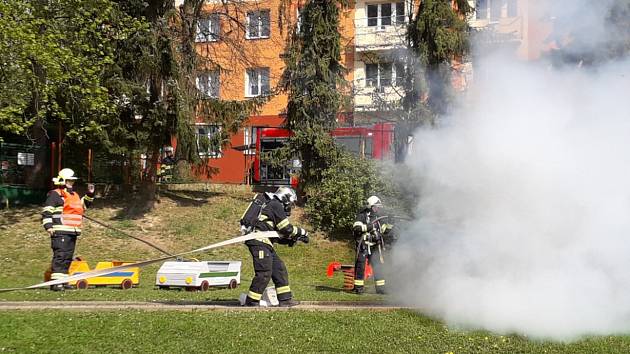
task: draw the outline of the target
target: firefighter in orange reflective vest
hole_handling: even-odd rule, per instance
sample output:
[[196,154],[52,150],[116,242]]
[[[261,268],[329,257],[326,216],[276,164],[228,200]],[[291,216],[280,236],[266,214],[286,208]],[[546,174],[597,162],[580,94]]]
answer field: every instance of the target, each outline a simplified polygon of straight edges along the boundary
[[364,290],[365,279],[366,258],[371,264],[373,271],[376,288],[376,292],[380,294],[385,294],[385,280],[382,269],[383,263],[383,255],[382,255],[384,244],[383,236],[388,235],[393,226],[376,220],[378,217],[377,212],[382,206],[380,199],[376,196],[372,196],[367,199],[367,207],[363,209],[359,212],[353,225],[353,230],[357,243],[357,253],[355,267],[354,287],[353,291],[357,294],[362,294]]
[[[51,265],[51,280],[63,279],[68,276],[68,272],[74,253],[77,238],[81,232],[82,219],[85,207],[90,206],[94,198],[94,186],[89,183],[87,195],[82,198],[72,189],[77,178],[72,169],[64,168],[53,181],[57,188],[52,190],[48,193],[42,215],[42,225],[51,237],[51,246],[53,254]],[[51,286],[51,290],[58,291],[69,288],[68,284]]]

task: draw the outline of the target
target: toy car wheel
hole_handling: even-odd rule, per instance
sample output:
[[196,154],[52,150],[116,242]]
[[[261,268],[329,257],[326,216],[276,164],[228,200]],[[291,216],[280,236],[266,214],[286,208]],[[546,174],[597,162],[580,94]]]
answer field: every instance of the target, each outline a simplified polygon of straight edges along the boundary
[[199,290],[203,291],[207,291],[209,289],[209,285],[208,281],[204,280],[200,285]]
[[238,287],[238,283],[237,283],[236,279],[232,279],[229,284],[228,287],[230,289],[236,289]]
[[88,281],[85,279],[81,279],[76,282],[76,288],[80,290],[83,290],[88,288]]
[[130,289],[133,285],[132,280],[130,279],[126,279],[121,282],[121,289],[125,290]]

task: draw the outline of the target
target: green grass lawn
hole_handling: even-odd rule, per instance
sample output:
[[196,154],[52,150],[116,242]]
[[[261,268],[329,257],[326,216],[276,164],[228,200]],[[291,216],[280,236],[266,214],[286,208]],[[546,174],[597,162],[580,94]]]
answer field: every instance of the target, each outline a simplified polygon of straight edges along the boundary
[[409,311],[322,311],[284,311],[210,311],[183,312],[171,311],[149,312],[135,311],[76,312],[70,311],[25,311],[3,312],[0,324],[0,352],[39,353],[137,353],[141,352],[162,353],[200,352],[241,353],[287,353],[292,352],[319,353],[630,353],[630,337],[599,337],[568,344],[532,341],[519,336],[499,336],[484,332],[467,332],[450,329],[437,322]]
[[[132,219],[124,212],[130,200],[97,200],[94,208],[88,211],[89,215],[125,231],[150,240],[174,253],[195,249],[216,242],[239,236],[238,221],[253,195],[248,189],[235,187],[214,187],[214,190],[194,192],[175,192],[168,197],[162,197],[161,201],[151,213]],[[62,294],[51,292],[46,289],[0,293],[0,300],[127,300],[131,301],[202,300],[237,299],[240,292],[246,292],[253,274],[250,256],[244,244],[229,246],[196,256],[199,260],[243,260],[241,286],[234,290],[212,290],[208,292],[192,292],[155,289],[155,277],[159,264],[143,268],[139,287],[127,291],[101,288],[82,291],[69,291]],[[3,247],[0,257],[0,288],[27,286],[41,282],[44,272],[49,265],[51,254],[49,238],[42,228],[39,214],[41,206],[0,211],[0,243]],[[311,243],[307,245],[301,243],[292,248],[277,246],[277,250],[286,263],[290,273],[291,285],[296,297],[303,300],[373,300],[382,298],[373,293],[361,297],[341,291],[343,281],[340,272],[332,279],[325,278],[326,265],[333,260],[353,264],[353,248],[346,242],[328,240],[321,234],[314,234]],[[83,234],[79,240],[76,255],[81,256],[93,266],[99,261],[117,260],[136,261],[159,257],[160,253],[141,243],[86,221]],[[295,224],[307,226],[298,209],[292,219]]]

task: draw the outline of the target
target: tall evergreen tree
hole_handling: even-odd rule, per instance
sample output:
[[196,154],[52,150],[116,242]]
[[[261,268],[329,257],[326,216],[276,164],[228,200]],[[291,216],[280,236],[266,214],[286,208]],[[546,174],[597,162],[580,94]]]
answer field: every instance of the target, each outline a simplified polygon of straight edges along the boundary
[[468,27],[466,18],[472,9],[466,0],[422,0],[419,5],[416,14],[412,17],[408,27],[407,42],[407,77],[405,85],[405,96],[402,101],[403,110],[407,113],[405,118],[415,124],[429,123],[433,125],[435,117],[446,113],[450,102],[451,72],[450,65],[453,60],[461,60],[468,50]]
[[344,77],[346,70],[341,63],[341,38],[339,26],[341,9],[346,5],[344,0],[309,0],[301,10],[301,27],[290,36],[285,59],[285,69],[281,85],[288,94],[287,119],[287,126],[294,134],[289,140],[289,154],[296,154],[300,157],[302,164],[300,179],[305,189],[321,180],[321,174],[329,165],[336,153],[336,148],[330,133],[336,126],[339,111],[345,101],[344,90],[348,87]]

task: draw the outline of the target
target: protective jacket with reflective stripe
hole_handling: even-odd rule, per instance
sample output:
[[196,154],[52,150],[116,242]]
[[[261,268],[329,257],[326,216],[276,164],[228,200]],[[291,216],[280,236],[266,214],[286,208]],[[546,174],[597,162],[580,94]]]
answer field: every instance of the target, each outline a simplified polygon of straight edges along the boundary
[[285,211],[282,203],[278,199],[273,199],[268,202],[262,210],[258,221],[255,225],[255,230],[262,231],[276,231],[280,234],[281,238],[272,240],[266,238],[257,240],[270,245],[274,242],[277,242],[281,244],[289,244],[295,242],[295,238],[299,235],[305,234],[305,230],[302,229],[291,224]]
[[88,194],[81,199],[77,192],[70,191],[65,188],[58,188],[49,192],[42,214],[42,221],[43,227],[47,230],[51,229],[57,232],[80,234],[81,228],[84,208],[90,205],[93,200],[93,195]]

